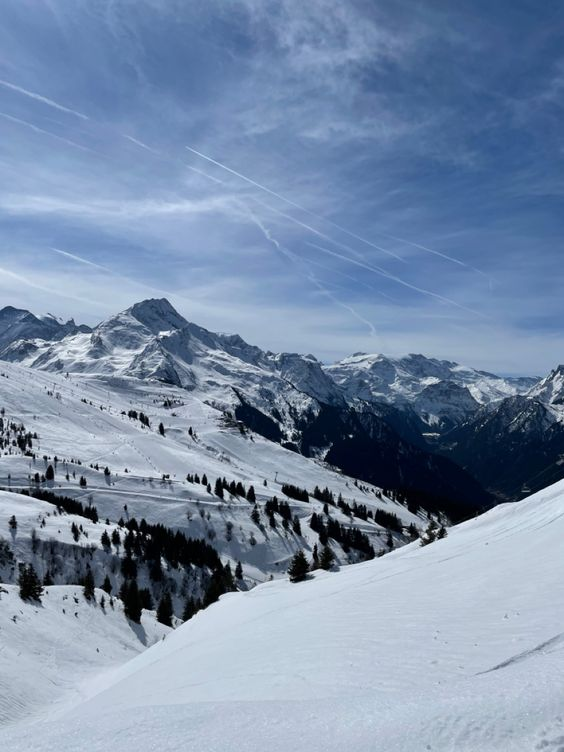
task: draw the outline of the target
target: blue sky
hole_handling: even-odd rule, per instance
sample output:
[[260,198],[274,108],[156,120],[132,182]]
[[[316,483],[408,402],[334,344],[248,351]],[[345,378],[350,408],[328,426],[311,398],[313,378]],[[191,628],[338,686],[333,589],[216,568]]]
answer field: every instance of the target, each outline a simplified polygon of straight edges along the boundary
[[143,298],[166,295],[184,316],[210,329],[235,332],[267,349],[311,352],[329,362],[354,351],[421,352],[505,373],[542,373],[564,359],[563,237],[564,233],[564,5],[557,0],[364,1],[316,0],[3,0],[0,38],[0,302],[92,323]]

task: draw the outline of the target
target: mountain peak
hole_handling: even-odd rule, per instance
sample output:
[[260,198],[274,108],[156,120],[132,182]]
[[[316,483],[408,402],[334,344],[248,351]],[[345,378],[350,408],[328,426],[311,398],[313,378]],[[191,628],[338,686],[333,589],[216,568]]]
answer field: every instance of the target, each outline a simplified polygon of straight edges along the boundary
[[155,334],[165,331],[181,329],[186,326],[188,322],[181,316],[166,298],[158,299],[147,299],[134,304],[126,311],[138,321],[143,324]]

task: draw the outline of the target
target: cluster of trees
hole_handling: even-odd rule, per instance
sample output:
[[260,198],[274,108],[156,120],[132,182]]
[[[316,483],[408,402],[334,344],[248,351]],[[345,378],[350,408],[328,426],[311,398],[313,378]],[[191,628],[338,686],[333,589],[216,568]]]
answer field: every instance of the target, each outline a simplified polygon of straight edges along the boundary
[[446,537],[447,533],[446,529],[444,525],[440,525],[433,519],[431,519],[426,529],[422,534],[420,538],[420,544],[423,546],[427,545],[439,539]]
[[31,564],[21,566],[18,580],[19,594],[22,600],[33,601],[40,601],[43,593],[43,587],[35,570]]
[[38,438],[36,433],[27,432],[23,423],[15,423],[4,418],[5,411],[3,407],[0,417],[0,450],[11,450],[12,447],[17,449],[23,454],[32,455],[33,440]]
[[[150,421],[147,415],[146,415],[141,411],[131,409],[127,412],[127,416],[131,419],[140,421],[142,425],[147,426],[145,427],[150,427]],[[126,415],[125,411],[122,411],[122,415]]]
[[214,493],[218,498],[223,499],[226,491],[232,496],[236,496],[247,499],[250,503],[254,504],[256,501],[256,495],[254,486],[250,485],[248,489],[239,481],[238,482],[232,481],[228,483],[225,477],[221,478],[218,477],[215,482],[214,487]]
[[97,508],[92,505],[83,505],[81,502],[66,496],[61,496],[42,489],[34,489],[31,493],[26,490],[20,491],[24,495],[30,495],[34,498],[47,502],[56,506],[59,513],[65,512],[74,515],[83,517],[88,519],[97,524],[99,518]]
[[309,502],[309,495],[306,489],[299,488],[299,487],[292,484],[286,484],[286,483],[282,485],[282,492],[287,496],[296,500],[304,502]]
[[302,549],[299,549],[294,555],[291,560],[287,571],[289,576],[290,581],[295,583],[305,580],[310,571],[320,568],[329,571],[333,566],[335,559],[332,549],[326,544],[322,549],[321,554],[318,554],[317,546],[314,546],[312,560],[310,564]]
[[318,533],[320,544],[326,547],[329,537],[339,543],[345,552],[354,549],[364,554],[367,559],[373,558],[375,554],[374,550],[367,535],[366,535],[356,528],[347,528],[335,520],[329,517],[325,523],[320,515],[313,513],[310,522],[311,529]]
[[289,505],[286,501],[280,500],[275,496],[271,499],[266,501],[265,506],[265,512],[269,519],[271,527],[276,527],[276,523],[274,515],[276,512],[281,516],[284,529],[289,529],[291,523],[293,532],[297,535],[301,536],[301,526],[299,518],[295,515],[293,516]]

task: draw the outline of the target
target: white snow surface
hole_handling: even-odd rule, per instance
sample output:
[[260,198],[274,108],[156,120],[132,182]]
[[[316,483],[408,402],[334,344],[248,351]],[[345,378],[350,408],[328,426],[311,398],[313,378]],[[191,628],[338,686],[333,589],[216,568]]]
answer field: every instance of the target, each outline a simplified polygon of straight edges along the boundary
[[273,581],[246,593],[229,594],[106,678],[96,680],[95,694],[36,724],[16,724],[0,730],[0,747],[11,752],[98,752],[114,749],[135,752],[193,750],[200,752],[343,752],[506,752],[561,751],[564,747],[564,579],[562,575],[562,541],[564,537],[564,481],[519,503],[504,505],[450,530],[447,538],[423,548],[413,544],[383,558],[344,568],[338,573],[319,573],[309,582]]
[[[5,420],[23,423],[27,430],[39,434],[33,446],[37,460],[17,454],[0,454],[0,486],[14,490],[30,489],[30,477],[43,472],[56,455],[59,459],[54,481],[44,486],[58,495],[70,495],[86,504],[91,498],[102,521],[109,517],[111,524],[128,515],[182,530],[190,537],[207,539],[216,548],[224,561],[242,562],[248,585],[284,575],[290,558],[300,546],[310,555],[318,536],[308,526],[312,512],[323,513],[323,504],[311,498],[309,504],[289,499],[282,493],[282,483],[290,483],[313,492],[314,486],[327,487],[351,504],[355,500],[373,510],[379,508],[397,515],[405,525],[426,526],[426,519],[411,514],[404,506],[385,497],[378,499],[369,483],[356,488],[352,479],[318,461],[304,457],[249,432],[243,436],[237,428],[222,426],[222,413],[195,394],[177,387],[127,377],[75,374],[64,376],[9,363],[0,364],[0,406],[6,410]],[[259,510],[275,495],[291,504],[292,513],[301,519],[302,537],[283,530],[281,523],[273,531],[263,513],[261,529],[250,518],[252,507],[247,500],[226,495],[223,501],[206,491],[205,486],[185,481],[188,473],[206,474],[213,488],[217,476],[255,486]],[[376,551],[386,548],[386,531],[374,522],[348,518],[335,508],[331,516],[348,526],[354,525],[367,534]],[[141,410],[151,419],[150,429],[121,413],[130,409]],[[100,523],[91,530],[87,521],[80,519],[89,534],[88,542],[99,543],[104,526]],[[7,518],[0,495],[0,536],[8,537]],[[40,528],[36,514],[25,530],[34,526],[39,537],[48,539],[52,532]],[[57,533],[56,538],[69,541],[71,518],[67,516],[62,539]],[[340,564],[347,560],[338,543],[332,546]],[[233,524],[232,541],[225,540],[227,523]],[[87,489],[79,488],[80,475],[87,477]],[[158,425],[163,421],[166,436],[159,436]],[[81,460],[81,466],[64,462],[72,458]],[[104,476],[105,465],[112,471],[109,479]],[[195,439],[188,434],[190,426],[196,433]],[[88,466],[98,463],[98,472]],[[396,545],[403,543],[394,533]],[[171,476],[163,483],[162,474]]]
[[[8,724],[17,723],[24,717],[27,724],[51,717],[62,707],[82,700],[96,691],[98,681],[104,681],[107,673],[164,637],[173,630],[157,622],[154,612],[144,611],[140,626],[128,621],[124,615],[121,601],[114,599],[113,609],[109,604],[109,595],[96,588],[96,602],[87,602],[80,586],[53,586],[45,588],[41,603],[21,601],[15,585],[0,585],[0,729]],[[104,609],[99,605],[103,596],[106,604]],[[1,749],[10,749],[1,743]]]

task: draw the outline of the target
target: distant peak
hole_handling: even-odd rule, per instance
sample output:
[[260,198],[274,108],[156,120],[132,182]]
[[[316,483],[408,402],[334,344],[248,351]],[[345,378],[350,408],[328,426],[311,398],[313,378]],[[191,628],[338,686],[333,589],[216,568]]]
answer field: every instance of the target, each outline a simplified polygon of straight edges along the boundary
[[140,322],[149,328],[153,333],[157,333],[163,330],[180,329],[187,325],[188,322],[181,316],[166,298],[148,299],[139,302],[130,307],[127,312]]

